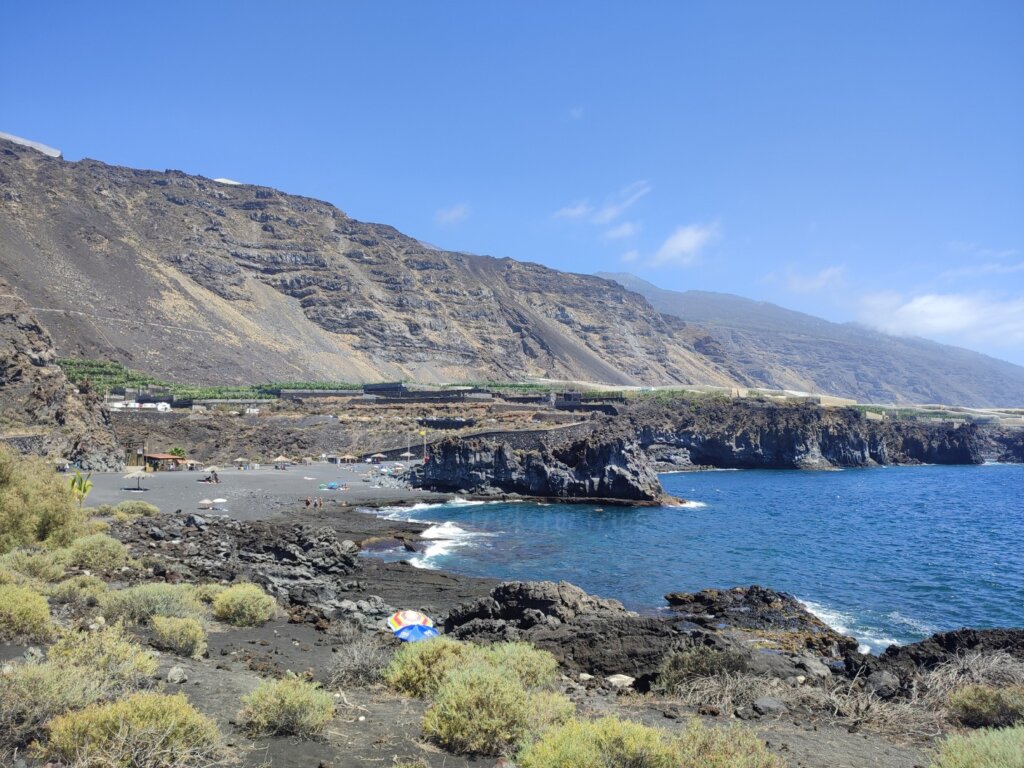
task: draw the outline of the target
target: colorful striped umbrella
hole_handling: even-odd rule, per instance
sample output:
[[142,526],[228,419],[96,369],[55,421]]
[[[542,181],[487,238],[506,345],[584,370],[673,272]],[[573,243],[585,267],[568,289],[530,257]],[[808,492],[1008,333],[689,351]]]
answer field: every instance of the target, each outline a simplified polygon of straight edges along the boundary
[[419,625],[433,627],[433,621],[423,613],[416,611],[406,610],[396,612],[389,617],[387,622],[392,631],[396,631],[407,626]]

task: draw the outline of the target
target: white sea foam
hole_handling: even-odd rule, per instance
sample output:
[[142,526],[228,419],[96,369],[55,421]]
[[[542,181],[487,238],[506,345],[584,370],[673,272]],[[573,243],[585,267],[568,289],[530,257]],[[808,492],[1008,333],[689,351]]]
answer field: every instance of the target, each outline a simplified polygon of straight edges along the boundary
[[704,502],[692,500],[687,500],[682,502],[679,506],[685,508],[693,508],[691,509],[703,508],[708,505]]
[[851,614],[826,607],[812,601],[798,600],[804,607],[836,632],[855,637],[859,642],[858,650],[862,653],[879,653],[885,650],[889,645],[899,645],[897,640],[881,633],[881,631],[869,626],[859,626],[855,629],[856,620]]

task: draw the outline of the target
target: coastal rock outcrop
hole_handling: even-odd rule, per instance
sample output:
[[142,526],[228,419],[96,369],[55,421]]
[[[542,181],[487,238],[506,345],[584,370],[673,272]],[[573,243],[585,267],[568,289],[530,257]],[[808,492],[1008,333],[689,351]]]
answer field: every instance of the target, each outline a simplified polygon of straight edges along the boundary
[[353,601],[348,595],[357,567],[357,546],[350,541],[341,541],[331,529],[300,524],[286,525],[269,522],[243,523],[225,516],[164,515],[154,519],[145,519],[117,526],[114,533],[153,563],[154,573],[168,581],[251,581],[262,586],[288,609],[312,611],[321,618],[347,618],[378,627],[393,609],[378,598],[365,596]]
[[15,295],[10,285],[0,279],[0,410],[3,416],[0,432],[4,443],[21,452],[35,453],[57,460],[66,460],[86,470],[108,471],[120,469],[123,463],[121,452],[111,426],[109,414],[98,395],[76,392],[57,364],[53,340],[25,302]]
[[602,676],[625,674],[636,679],[637,688],[644,689],[653,681],[664,658],[680,640],[681,635],[664,619],[640,616],[625,609],[619,601],[597,598],[566,582],[509,582],[497,586],[489,596],[455,609],[444,620],[445,632],[457,638],[485,642],[524,640],[551,652],[564,666],[573,671]]
[[736,629],[775,638],[792,647],[812,650],[823,656],[839,658],[858,647],[857,640],[835,631],[808,610],[799,600],[788,594],[756,585],[727,589],[708,589],[693,593],[670,593],[664,597],[679,619],[710,630]]
[[479,495],[509,494],[574,501],[597,501],[631,503],[659,503],[668,499],[645,453],[635,441],[624,437],[600,437],[596,435],[549,445],[542,443],[531,449],[514,449],[506,443],[480,439],[447,440],[435,445],[428,462],[411,475],[413,485],[434,491],[463,491]]
[[642,446],[668,456],[685,450],[688,464],[725,468],[818,469],[916,463],[955,464],[978,464],[984,462],[986,447],[983,432],[974,424],[937,423],[872,417],[855,408],[826,408],[810,403],[790,403],[706,398],[697,400],[675,400],[664,403],[644,403],[628,410],[625,417],[631,423]]

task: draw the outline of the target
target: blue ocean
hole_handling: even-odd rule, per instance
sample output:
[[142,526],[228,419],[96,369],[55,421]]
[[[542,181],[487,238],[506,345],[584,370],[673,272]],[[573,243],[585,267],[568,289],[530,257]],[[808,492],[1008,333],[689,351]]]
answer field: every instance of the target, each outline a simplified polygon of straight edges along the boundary
[[466,502],[379,511],[390,516],[433,523],[424,536],[433,540],[424,552],[412,556],[413,565],[510,580],[568,580],[591,592],[619,599],[632,609],[647,612],[664,609],[664,593],[757,583],[790,593],[837,630],[857,636],[865,650],[879,652],[892,643],[905,644],[937,632],[962,627],[1024,626],[1024,465],[991,465],[964,467],[927,466],[861,469],[825,472],[744,470],[670,474],[661,477],[667,491],[688,501],[683,507],[628,508],[526,503]]

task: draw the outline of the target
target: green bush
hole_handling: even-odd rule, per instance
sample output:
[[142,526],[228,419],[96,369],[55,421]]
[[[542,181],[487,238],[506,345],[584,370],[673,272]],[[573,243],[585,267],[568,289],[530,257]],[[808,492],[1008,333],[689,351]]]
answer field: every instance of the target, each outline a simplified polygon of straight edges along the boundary
[[153,643],[158,648],[169,651],[185,657],[200,658],[204,655],[207,649],[207,636],[202,624],[197,620],[192,618],[156,617],[151,620],[154,633]]
[[1024,768],[1024,726],[1002,729],[982,729],[965,736],[951,736],[942,743],[932,768]]
[[148,623],[153,616],[188,618],[198,618],[202,613],[202,604],[196,599],[193,589],[188,585],[180,584],[150,583],[115,591],[110,591],[100,600],[100,607],[108,619],[122,618],[129,623]]
[[139,500],[129,500],[118,503],[112,510],[111,514],[119,521],[130,521],[142,517],[150,518],[160,515],[160,509],[151,503]]
[[67,545],[80,531],[85,517],[66,480],[57,474],[50,464],[41,459],[16,455],[5,447],[0,447],[0,554],[18,547],[44,542],[59,546]]
[[709,728],[694,719],[680,735],[672,735],[662,730],[612,717],[607,717],[592,721],[571,720],[563,725],[549,730],[520,753],[517,763],[521,768],[677,768],[690,766],[704,768],[782,768],[785,762],[770,753],[753,732],[736,726],[727,729]]
[[244,705],[238,716],[240,724],[252,734],[289,734],[299,736],[312,736],[321,732],[334,716],[334,700],[330,694],[320,689],[318,685],[292,677],[276,681],[264,681],[251,693],[241,699]]
[[498,643],[480,648],[479,657],[482,662],[515,676],[526,689],[544,689],[552,687],[559,678],[558,664],[553,655],[546,651],[540,650],[525,642]]
[[0,675],[0,752],[20,747],[42,736],[44,724],[52,718],[67,711],[84,707],[101,699],[108,691],[99,674],[92,670],[51,662],[15,664],[9,674]]
[[228,587],[213,599],[213,615],[220,620],[235,626],[256,626],[264,623],[274,616],[277,606],[276,601],[255,584],[241,583]]
[[0,641],[22,636],[43,641],[52,633],[53,629],[48,603],[43,596],[28,587],[13,585],[0,585]]
[[466,664],[476,653],[476,647],[443,637],[403,645],[395,655],[384,674],[385,682],[392,688],[400,692],[417,697],[429,697],[436,691],[448,672]]
[[49,739],[45,749],[48,756],[84,768],[202,768],[217,762],[222,754],[220,734],[214,722],[194,709],[182,693],[171,696],[141,691],[116,702],[88,706],[84,709],[58,716],[49,725]]
[[63,578],[65,570],[60,551],[19,549],[10,552],[0,557],[0,567],[19,574],[37,582],[56,582]]
[[664,661],[658,675],[658,686],[664,690],[671,691],[680,685],[693,679],[746,671],[747,663],[744,657],[736,653],[718,650],[705,646],[697,646],[672,652]]
[[960,722],[970,727],[999,727],[1012,725],[1019,722],[1024,722],[1024,686],[1019,685],[1002,688],[980,684],[966,685],[950,694],[949,703],[951,712]]
[[571,717],[574,710],[573,704],[561,694],[528,691],[513,677],[491,666],[474,665],[452,671],[445,677],[424,717],[423,728],[425,734],[441,746],[458,753],[497,755],[505,753],[528,742],[546,729]]
[[93,670],[100,674],[107,688],[111,690],[124,690],[143,686],[155,673],[158,665],[153,655],[132,639],[125,631],[122,624],[118,622],[96,631],[70,631],[63,634],[49,649],[48,658],[51,662]]
[[204,584],[193,585],[193,590],[195,597],[203,603],[208,605],[212,604],[216,597],[226,590],[226,586],[215,583],[202,583]]
[[46,593],[56,602],[85,606],[98,604],[99,600],[108,589],[106,582],[97,577],[89,575],[78,575],[50,587]]
[[67,562],[72,565],[93,570],[115,570],[127,565],[130,561],[127,549],[123,543],[103,533],[98,533],[77,539],[69,546],[67,553]]

